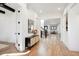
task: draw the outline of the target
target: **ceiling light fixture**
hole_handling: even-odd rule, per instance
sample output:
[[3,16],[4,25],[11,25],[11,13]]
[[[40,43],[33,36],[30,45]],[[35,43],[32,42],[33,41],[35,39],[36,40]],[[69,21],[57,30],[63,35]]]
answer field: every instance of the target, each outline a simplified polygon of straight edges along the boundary
[[61,9],[62,8],[58,8],[59,12]]
[[42,13],[42,10],[40,10],[40,13]]

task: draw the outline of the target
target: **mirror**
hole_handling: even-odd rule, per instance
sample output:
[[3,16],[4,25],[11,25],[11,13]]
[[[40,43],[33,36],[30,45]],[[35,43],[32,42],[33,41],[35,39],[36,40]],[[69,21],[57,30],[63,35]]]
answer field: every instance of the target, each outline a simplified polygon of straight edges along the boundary
[[34,27],[34,21],[30,19],[28,19],[28,33],[32,33],[32,31]]

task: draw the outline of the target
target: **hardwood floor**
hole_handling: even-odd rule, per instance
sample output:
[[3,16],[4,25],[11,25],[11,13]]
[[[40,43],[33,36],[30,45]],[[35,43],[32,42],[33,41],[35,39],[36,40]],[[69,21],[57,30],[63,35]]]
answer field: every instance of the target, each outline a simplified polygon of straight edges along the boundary
[[[42,39],[35,45],[30,49],[26,49],[25,52],[29,51],[31,52],[26,55],[27,56],[79,56],[79,52],[71,51],[69,51],[63,43],[58,39],[56,35],[52,35],[52,36],[45,39],[44,38]],[[1,54],[10,53],[8,54],[13,53],[19,53],[14,46],[15,45],[11,45],[9,49],[5,51],[0,52],[0,56]]]
[[0,55],[5,54],[13,53],[17,53],[18,51],[16,49],[14,44],[5,42],[0,42],[0,43],[5,44],[10,46],[6,49],[1,51],[0,50]]
[[51,38],[49,37],[46,39],[41,39],[39,43],[32,48],[31,47],[31,51],[29,55],[32,56],[78,56],[79,54],[79,52],[69,51],[63,43],[64,42],[59,41],[59,39],[55,36],[57,35],[53,35]]

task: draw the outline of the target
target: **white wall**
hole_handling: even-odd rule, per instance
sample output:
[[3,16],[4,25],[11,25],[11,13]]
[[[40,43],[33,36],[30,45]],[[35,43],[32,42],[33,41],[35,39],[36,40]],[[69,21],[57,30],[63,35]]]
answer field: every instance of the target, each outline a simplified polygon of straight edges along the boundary
[[68,35],[69,47],[70,50],[75,51],[79,51],[79,26],[78,28],[79,22],[79,13],[78,15],[79,11],[79,4],[76,4],[69,12],[69,18],[68,23],[69,21],[68,26],[69,26],[68,29],[69,27]]
[[63,17],[61,19],[61,23],[60,24],[61,28],[59,29],[61,29],[61,33],[60,38],[61,36],[61,41],[63,41],[63,42],[67,48],[68,46],[68,35],[67,37],[68,33],[66,30],[66,16],[64,14]]
[[16,39],[16,34],[15,36],[16,30],[16,13],[14,13],[10,11],[5,10],[5,14],[1,14],[0,12],[0,41],[10,42],[15,43]]
[[[66,14],[72,7],[73,9],[74,4],[72,3],[68,5],[65,9],[63,14],[61,18],[61,24],[60,22],[61,29],[60,27],[61,31],[61,40],[65,45],[68,49],[69,47],[69,34],[68,36],[69,32],[69,21],[68,22],[68,31],[66,31]],[[71,19],[67,19],[69,20]],[[68,12],[68,14],[69,14],[69,13]],[[72,17],[73,17],[73,16],[72,15]]]
[[61,29],[60,22],[57,27],[57,31],[60,35],[61,32],[60,27]]
[[79,51],[79,26],[78,28],[79,22],[79,4],[75,4],[73,7],[68,10],[68,32],[66,32],[66,19],[64,14],[63,17],[61,19],[61,41],[63,41],[67,48],[72,51]]

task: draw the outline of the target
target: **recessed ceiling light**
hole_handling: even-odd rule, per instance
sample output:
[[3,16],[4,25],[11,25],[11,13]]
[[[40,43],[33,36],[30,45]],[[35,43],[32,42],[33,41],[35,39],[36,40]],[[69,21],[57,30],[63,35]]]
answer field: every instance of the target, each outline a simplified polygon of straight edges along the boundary
[[42,10],[40,10],[40,13],[42,13]]
[[61,10],[61,8],[58,8],[58,10]]

